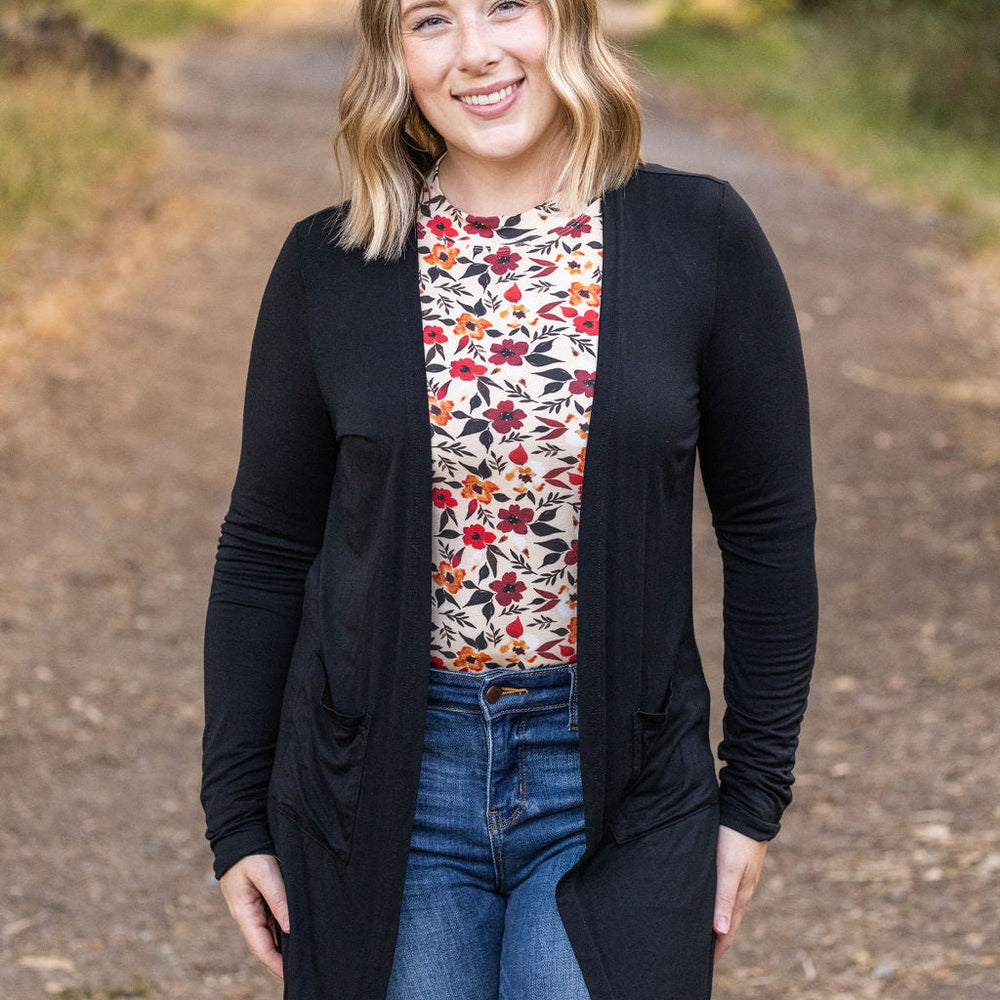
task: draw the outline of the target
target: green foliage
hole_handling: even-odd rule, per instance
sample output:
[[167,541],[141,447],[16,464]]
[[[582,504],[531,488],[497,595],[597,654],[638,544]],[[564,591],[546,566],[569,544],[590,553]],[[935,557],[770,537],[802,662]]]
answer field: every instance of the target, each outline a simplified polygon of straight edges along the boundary
[[0,0],[0,13],[38,11],[52,6],[77,11],[92,25],[109,31],[118,37],[128,40],[151,39],[175,36],[191,29],[218,22],[239,5],[239,0]]
[[[983,244],[996,242],[1000,227],[1000,90],[994,39],[997,24],[961,21],[951,13],[959,8],[970,16],[982,11],[982,0],[825,0],[823,12],[768,19],[739,29],[675,20],[635,43],[640,57],[724,100],[760,110],[770,118],[790,145],[910,201],[967,215]],[[878,3],[891,6],[892,17],[872,14]],[[863,6],[868,15],[862,20],[856,14]]]
[[97,223],[113,199],[131,190],[145,169],[154,149],[151,103],[142,95],[131,93],[115,83],[94,84],[84,76],[73,77],[56,70],[25,76],[4,78],[0,87],[0,259],[7,246],[18,236],[30,233],[46,240],[61,234],[73,235]]
[[985,141],[996,138],[1000,116],[1000,2],[996,0],[799,0],[801,6],[815,11],[854,63],[879,66],[886,75],[898,82],[906,111],[913,119],[970,139]]

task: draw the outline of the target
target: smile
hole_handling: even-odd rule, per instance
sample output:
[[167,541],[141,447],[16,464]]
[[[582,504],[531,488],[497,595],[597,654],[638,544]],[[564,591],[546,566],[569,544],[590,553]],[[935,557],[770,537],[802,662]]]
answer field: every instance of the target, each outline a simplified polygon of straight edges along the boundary
[[464,96],[458,98],[461,102],[470,105],[492,105],[497,104],[509,96],[522,84],[524,79],[494,92],[487,94]]

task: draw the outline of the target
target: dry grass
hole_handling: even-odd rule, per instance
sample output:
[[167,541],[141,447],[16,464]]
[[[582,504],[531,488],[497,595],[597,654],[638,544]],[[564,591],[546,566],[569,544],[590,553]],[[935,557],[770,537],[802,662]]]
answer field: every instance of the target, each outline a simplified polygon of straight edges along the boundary
[[0,93],[0,201],[5,209],[0,216],[0,255],[7,253],[19,241],[59,243],[98,223],[124,201],[147,172],[157,147],[152,128],[153,108],[148,93],[142,90],[131,91],[115,83],[94,84],[88,77],[54,70],[30,76],[5,78]]

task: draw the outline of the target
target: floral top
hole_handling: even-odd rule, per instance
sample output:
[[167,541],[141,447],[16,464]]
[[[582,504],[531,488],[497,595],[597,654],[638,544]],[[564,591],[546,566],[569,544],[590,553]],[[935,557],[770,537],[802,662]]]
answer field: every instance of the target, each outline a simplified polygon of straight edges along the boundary
[[448,202],[439,187],[436,165],[427,177],[416,221],[433,465],[432,668],[474,673],[502,667],[528,669],[576,661],[578,517],[591,403],[595,384],[603,256],[601,201],[597,197],[576,217],[561,212],[553,199],[516,215],[500,218],[467,215]]

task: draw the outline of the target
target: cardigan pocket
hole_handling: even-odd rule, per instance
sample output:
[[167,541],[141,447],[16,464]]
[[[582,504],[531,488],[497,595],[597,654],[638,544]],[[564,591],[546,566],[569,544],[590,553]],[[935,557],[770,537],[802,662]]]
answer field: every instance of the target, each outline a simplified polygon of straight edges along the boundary
[[615,841],[622,843],[676,821],[709,804],[717,790],[713,766],[710,777],[701,773],[702,767],[692,765],[692,756],[687,752],[689,741],[697,735],[690,730],[682,733],[677,713],[671,713],[669,703],[666,711],[652,712],[635,709],[632,715],[632,742],[633,760],[631,777],[624,789],[620,803],[610,822],[610,828]]
[[292,698],[284,708],[268,794],[274,805],[304,832],[347,864],[350,857],[371,721],[371,712],[353,713],[345,711],[334,703],[323,661],[317,651],[313,656],[300,682],[290,694]]

